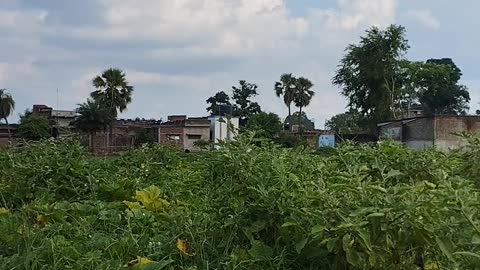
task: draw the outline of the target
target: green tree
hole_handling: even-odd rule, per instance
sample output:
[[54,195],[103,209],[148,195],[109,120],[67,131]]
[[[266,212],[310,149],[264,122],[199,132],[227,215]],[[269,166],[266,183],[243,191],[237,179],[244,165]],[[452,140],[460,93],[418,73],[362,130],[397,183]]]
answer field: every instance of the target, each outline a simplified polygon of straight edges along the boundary
[[285,74],[281,75],[280,80],[281,81],[276,82],[274,88],[275,92],[278,97],[283,97],[284,102],[287,107],[288,107],[288,116],[291,116],[291,105],[294,100],[295,93],[296,87],[296,78],[292,76],[291,72],[290,74]]
[[209,105],[207,108],[207,112],[210,112],[212,115],[219,114],[221,110],[221,106],[231,106],[230,99],[230,97],[223,91],[219,91],[221,92],[218,92],[213,96],[207,99],[206,101]]
[[93,85],[96,90],[91,93],[91,97],[96,101],[100,103],[103,107],[107,108],[115,119],[120,111],[120,113],[127,109],[127,105],[132,101],[133,86],[129,85],[126,79],[126,76],[124,72],[118,69],[113,69],[111,68],[106,70],[99,76],[98,76],[93,79]]
[[294,123],[298,123],[298,119],[301,118],[301,125],[303,129],[308,131],[310,130],[314,130],[315,128],[314,122],[309,119],[305,112],[302,112],[300,115],[300,112],[296,112],[291,115],[292,116],[287,116],[287,118],[285,120],[285,124],[289,126],[290,126]]
[[409,73],[409,85],[417,100],[420,103],[427,114],[466,114],[470,97],[467,87],[458,83],[462,75],[461,71],[450,58],[444,58],[442,59],[428,59],[425,63],[421,62],[411,63],[408,65]]
[[47,118],[36,116],[29,114],[20,117],[20,121],[19,126],[17,130],[17,137],[22,138],[28,140],[39,141],[37,140],[45,139],[51,137],[50,126],[49,120]]
[[361,114],[355,111],[349,111],[344,113],[338,114],[334,116],[326,122],[326,127],[338,133],[343,134],[360,133],[368,130],[365,117]]
[[234,102],[233,109],[234,107],[234,115],[239,117],[240,126],[245,127],[250,117],[256,114],[261,112],[261,108],[259,104],[250,100],[254,97],[258,95],[257,88],[259,87],[255,84],[249,83],[244,80],[239,80],[239,86],[232,86],[233,94],[232,99]]
[[77,113],[78,115],[74,123],[75,126],[80,130],[89,133],[89,147],[90,151],[93,151],[93,138],[96,132],[103,130],[105,131],[111,125],[114,120],[113,116],[108,108],[102,106],[100,102],[92,99],[88,99],[85,103],[79,105],[77,109]]
[[249,120],[247,124],[247,129],[255,131],[261,136],[267,138],[272,139],[276,137],[282,132],[283,128],[282,122],[277,114],[273,113],[260,112],[260,113],[253,115]]
[[10,94],[6,92],[6,89],[0,89],[0,120],[5,120],[5,121],[7,128],[9,139],[11,139],[11,133],[9,125],[8,118],[11,114],[13,111],[15,107],[15,102],[13,98]]
[[372,127],[379,121],[385,120],[397,117],[397,113],[400,109],[401,101],[405,94],[403,85],[405,80],[402,68],[402,59],[409,47],[407,39],[405,37],[405,29],[401,26],[392,25],[383,31],[376,27],[373,27],[366,31],[366,36],[362,37],[359,45],[353,44],[349,45],[346,49],[346,54],[342,59],[333,79],[333,84],[342,88],[342,93],[348,100],[348,106],[353,110],[357,110],[368,118],[369,122]]
[[140,146],[144,144],[152,144],[155,142],[155,138],[153,134],[151,129],[143,128],[136,133],[135,145],[138,146]]
[[302,109],[310,104],[311,100],[314,95],[314,91],[310,89],[313,87],[313,83],[309,80],[303,77],[299,77],[301,78],[296,79],[295,89],[294,100],[293,100],[295,104],[299,109],[298,123],[299,125],[300,131],[302,131]]

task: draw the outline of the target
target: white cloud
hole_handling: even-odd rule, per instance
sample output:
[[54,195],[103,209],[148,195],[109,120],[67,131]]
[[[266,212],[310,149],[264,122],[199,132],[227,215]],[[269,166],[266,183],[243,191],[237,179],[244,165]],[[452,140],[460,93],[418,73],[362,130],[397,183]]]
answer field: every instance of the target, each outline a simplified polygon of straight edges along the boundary
[[431,12],[427,10],[411,10],[407,12],[407,17],[408,17],[428,28],[432,30],[437,30],[439,29],[441,25],[439,20],[433,16]]
[[14,31],[18,34],[19,33],[31,33],[40,30],[42,25],[47,17],[48,12],[42,10],[28,11],[8,10],[0,9],[0,30],[7,30]]
[[330,28],[349,31],[372,26],[385,27],[394,22],[396,17],[396,0],[337,0],[338,6],[336,9],[313,9],[312,13],[315,17],[320,19],[322,24]]
[[37,78],[39,77],[39,71],[35,67],[33,63],[35,61],[24,61],[20,62],[11,63],[7,62],[0,62],[0,82],[5,83],[9,82],[12,83],[16,80],[20,79],[23,80],[27,80]]

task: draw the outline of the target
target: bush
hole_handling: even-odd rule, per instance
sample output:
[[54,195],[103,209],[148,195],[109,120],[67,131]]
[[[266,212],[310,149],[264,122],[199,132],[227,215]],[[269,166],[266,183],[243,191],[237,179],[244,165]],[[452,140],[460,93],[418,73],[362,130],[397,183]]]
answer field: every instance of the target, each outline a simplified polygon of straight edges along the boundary
[[479,181],[469,158],[477,155],[479,141],[472,139],[471,145],[462,151],[446,154],[432,150],[414,151],[390,142],[369,146],[342,145],[322,156],[307,148],[286,149],[265,141],[256,147],[255,138],[241,135],[237,141],[225,144],[218,150],[197,155],[184,155],[175,149],[159,145],[141,147],[114,159],[92,158],[77,142],[70,140],[46,141],[21,147],[11,146],[0,153],[0,269],[120,269],[127,265],[140,269],[278,269],[475,269],[479,267],[479,192],[475,185]]

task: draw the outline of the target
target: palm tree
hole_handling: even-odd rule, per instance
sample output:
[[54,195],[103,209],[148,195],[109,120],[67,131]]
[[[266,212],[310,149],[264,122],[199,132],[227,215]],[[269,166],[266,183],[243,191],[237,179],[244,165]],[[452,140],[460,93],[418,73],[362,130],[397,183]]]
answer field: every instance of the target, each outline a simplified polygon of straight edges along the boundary
[[91,97],[95,100],[100,102],[104,107],[109,109],[113,117],[117,117],[118,112],[122,112],[126,110],[127,106],[132,100],[133,86],[130,86],[126,80],[124,72],[118,69],[111,68],[104,71],[101,76],[97,76],[97,77],[93,79],[93,86],[97,89],[91,93]]
[[314,95],[314,91],[310,89],[313,87],[313,83],[309,80],[303,77],[301,77],[296,80],[296,88],[294,97],[293,101],[298,108],[299,106],[299,126],[300,132],[302,129],[301,125],[302,115],[302,108],[303,108],[309,105],[311,100]]
[[104,107],[98,102],[89,98],[84,104],[78,104],[77,113],[78,115],[74,123],[76,127],[80,130],[89,133],[89,150],[93,152],[93,138],[96,132],[102,130],[106,130],[111,124],[114,119],[111,113],[108,109]]
[[294,100],[295,89],[296,85],[295,80],[296,82],[296,78],[292,76],[291,72],[290,74],[285,74],[281,75],[280,81],[275,83],[275,85],[274,89],[277,96],[279,97],[283,96],[284,102],[285,104],[288,108],[288,116],[291,116],[291,105]]
[[10,116],[13,111],[15,107],[15,102],[11,95],[12,94],[7,93],[5,89],[0,89],[0,120],[3,119],[5,120],[7,127],[8,134],[10,141],[11,139],[11,134],[9,125],[8,121],[8,117]]
[[[102,107],[107,108],[114,120],[118,114],[126,110],[127,106],[132,100],[133,86],[128,85],[124,72],[118,69],[111,68],[106,70],[99,76],[93,79],[93,86],[97,89],[91,93],[91,97],[101,105]],[[110,131],[109,136],[111,141],[113,130],[112,125],[110,125]]]

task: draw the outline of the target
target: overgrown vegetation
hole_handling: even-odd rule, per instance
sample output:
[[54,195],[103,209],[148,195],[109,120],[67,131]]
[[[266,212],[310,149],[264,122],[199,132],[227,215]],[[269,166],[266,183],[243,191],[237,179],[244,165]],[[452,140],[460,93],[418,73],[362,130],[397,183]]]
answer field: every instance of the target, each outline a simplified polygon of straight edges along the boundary
[[462,151],[444,154],[431,150],[413,151],[392,143],[383,143],[373,146],[344,145],[326,155],[316,155],[307,148],[285,149],[264,141],[260,147],[245,135],[236,142],[224,145],[221,149],[196,155],[185,155],[160,145],[139,148],[114,159],[93,158],[75,141],[51,141],[11,147],[0,153],[0,269],[120,269],[130,267],[140,269],[475,269],[480,267],[480,247],[478,173],[480,146],[480,139],[471,139],[471,144]]

